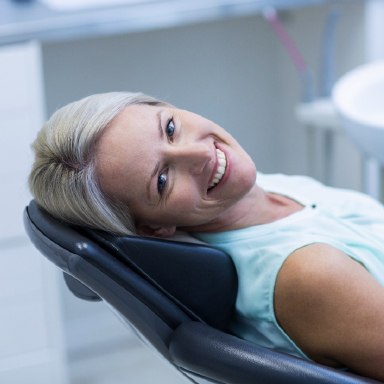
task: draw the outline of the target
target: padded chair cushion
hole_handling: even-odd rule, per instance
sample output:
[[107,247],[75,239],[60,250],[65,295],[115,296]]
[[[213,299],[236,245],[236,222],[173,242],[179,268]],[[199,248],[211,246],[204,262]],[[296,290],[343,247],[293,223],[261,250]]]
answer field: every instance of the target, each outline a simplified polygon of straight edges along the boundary
[[88,236],[104,247],[119,260],[155,285],[161,290],[171,296],[181,306],[195,314],[200,320],[220,329],[226,329],[233,314],[237,291],[237,275],[231,257],[218,250],[204,245],[181,242],[176,242],[154,238],[131,236],[119,237],[103,232],[84,230]]
[[[48,239],[55,239],[57,245],[83,258],[100,269],[108,269],[115,274],[115,278],[131,270],[161,292],[183,310],[191,319],[201,321],[220,329],[226,329],[233,314],[237,291],[237,275],[232,261],[228,255],[214,248],[203,245],[134,236],[117,236],[104,232],[78,227],[70,226],[55,219],[37,205],[35,201],[31,201],[27,209],[29,219]],[[71,267],[68,263],[71,258],[52,255],[46,252],[53,262],[63,270],[71,274],[70,268],[74,268],[76,256],[72,256]],[[111,256],[105,257],[98,249],[103,248]],[[137,289],[139,295],[142,288]]]

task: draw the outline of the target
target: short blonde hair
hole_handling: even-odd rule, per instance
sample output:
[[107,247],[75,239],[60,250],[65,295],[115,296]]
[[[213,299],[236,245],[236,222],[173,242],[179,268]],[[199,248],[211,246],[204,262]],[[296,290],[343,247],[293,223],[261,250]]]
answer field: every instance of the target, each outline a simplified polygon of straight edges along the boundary
[[99,185],[96,169],[95,149],[97,141],[104,130],[117,115],[127,106],[133,104],[147,104],[154,105],[161,104],[161,101],[141,93],[113,92],[93,95],[67,105],[56,111],[42,128],[32,146],[35,158],[29,178],[29,187],[36,201],[41,207],[60,220],[73,224],[86,226],[111,232],[121,235],[126,235],[135,232],[134,224],[128,208],[104,195]]

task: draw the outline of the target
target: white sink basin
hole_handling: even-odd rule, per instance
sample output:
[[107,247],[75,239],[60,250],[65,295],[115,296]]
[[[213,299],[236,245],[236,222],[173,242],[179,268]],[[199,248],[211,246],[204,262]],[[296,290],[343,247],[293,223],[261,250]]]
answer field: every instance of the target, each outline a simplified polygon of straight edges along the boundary
[[371,63],[358,68],[348,73],[337,82],[333,90],[332,96],[335,107],[341,119],[342,125],[351,138],[366,156],[376,159],[384,165],[384,60]]

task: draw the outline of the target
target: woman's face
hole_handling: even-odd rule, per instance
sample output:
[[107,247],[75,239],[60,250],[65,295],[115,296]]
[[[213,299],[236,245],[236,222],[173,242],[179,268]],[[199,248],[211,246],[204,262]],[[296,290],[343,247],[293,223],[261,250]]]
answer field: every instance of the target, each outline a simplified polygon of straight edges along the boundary
[[216,124],[196,114],[166,105],[153,106],[141,104],[126,107],[112,122],[102,135],[97,148],[97,170],[103,191],[110,196],[126,203],[138,226],[155,229],[199,226],[219,220],[221,215],[240,200],[254,186],[256,171],[253,161],[232,136]]

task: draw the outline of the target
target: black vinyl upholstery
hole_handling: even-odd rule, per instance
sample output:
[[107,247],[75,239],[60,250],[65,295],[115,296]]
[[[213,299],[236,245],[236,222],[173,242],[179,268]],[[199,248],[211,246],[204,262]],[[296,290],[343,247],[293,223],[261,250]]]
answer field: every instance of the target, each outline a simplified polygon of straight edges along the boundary
[[233,315],[237,288],[237,275],[231,259],[221,251],[202,245],[131,236],[119,237],[103,232],[67,225],[53,218],[32,201],[24,212],[24,224],[29,237],[40,252],[63,271],[67,285],[76,296],[88,300],[102,300],[109,304],[123,320],[131,326],[140,338],[150,345],[192,382],[237,384],[318,383],[343,383],[348,384],[369,383],[374,381],[269,350],[240,339],[227,332],[228,323]]

